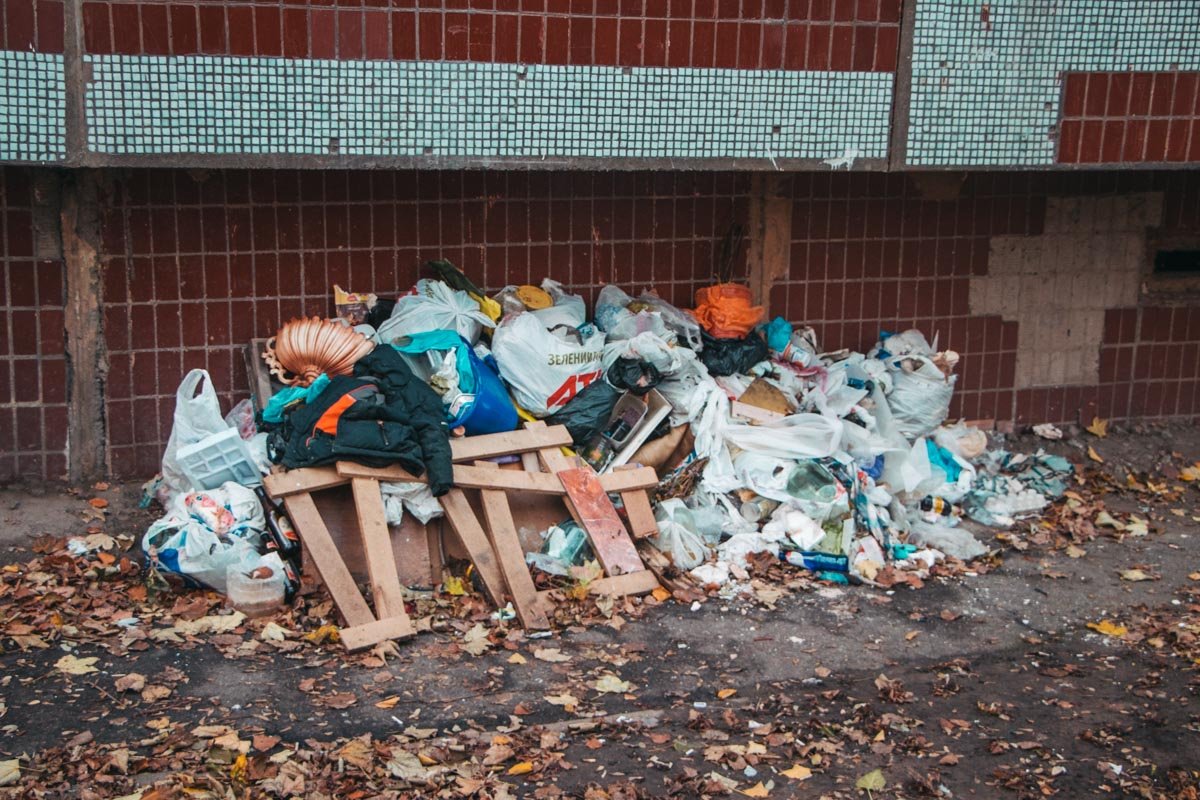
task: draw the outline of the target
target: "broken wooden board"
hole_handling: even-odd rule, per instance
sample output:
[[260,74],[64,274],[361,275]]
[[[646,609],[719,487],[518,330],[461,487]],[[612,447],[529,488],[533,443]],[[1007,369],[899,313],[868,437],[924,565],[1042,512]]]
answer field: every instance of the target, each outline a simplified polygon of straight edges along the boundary
[[460,438],[454,438],[450,440],[453,462],[471,462],[503,456],[535,451],[547,447],[569,446],[573,443],[570,434],[565,426],[543,426],[538,428]]
[[263,486],[270,496],[278,500],[294,494],[308,493],[346,484],[348,479],[339,474],[336,468],[332,466],[304,468],[272,473],[263,477]]
[[379,618],[407,617],[404,605],[404,598],[394,558],[391,551],[386,514],[379,485],[376,481],[357,477],[351,484],[359,522],[360,535],[367,564],[370,584],[376,613]]
[[[548,629],[550,625],[530,573],[505,492],[491,489],[480,492],[487,529],[502,574],[519,619],[526,629],[541,630]],[[485,466],[483,461],[479,468],[500,472],[496,465]]]
[[[642,570],[637,572],[611,577],[599,578],[587,583],[588,595],[609,596],[620,596],[649,594],[661,585],[654,573],[649,570]],[[561,590],[549,589],[538,592],[543,603],[549,604],[553,603],[552,594]]]
[[348,626],[352,627],[369,624],[375,619],[362,595],[340,556],[309,494],[302,493],[284,497],[283,502],[289,518],[299,534],[311,560],[321,577]]
[[598,561],[609,577],[641,571],[645,568],[631,538],[597,476],[590,467],[561,470],[557,474],[570,500],[577,520],[587,533]]
[[[359,528],[374,593],[377,589],[380,593],[376,600],[376,615],[372,613],[336,546],[309,492],[305,490],[282,494],[284,507],[303,544],[309,560],[317,571],[347,624],[340,632],[341,640],[348,650],[362,649],[386,640],[413,636],[416,632],[404,609],[403,594],[391,549],[381,495],[374,481],[366,481],[354,492],[359,518]],[[293,482],[282,485],[281,492],[301,483],[321,483],[328,479],[320,474],[298,475]]]
[[[528,472],[521,470],[503,470],[498,472],[479,465],[459,465],[453,467],[453,486],[465,489],[488,489],[558,495],[565,494],[561,482],[550,472]],[[657,474],[651,468],[632,468],[617,470],[597,477],[604,492],[611,493],[622,493],[653,488],[658,485]],[[339,462],[337,466],[338,475],[343,479],[356,478],[369,478],[380,481],[427,483],[426,477],[417,477],[397,465],[380,468],[367,467],[351,462]]]

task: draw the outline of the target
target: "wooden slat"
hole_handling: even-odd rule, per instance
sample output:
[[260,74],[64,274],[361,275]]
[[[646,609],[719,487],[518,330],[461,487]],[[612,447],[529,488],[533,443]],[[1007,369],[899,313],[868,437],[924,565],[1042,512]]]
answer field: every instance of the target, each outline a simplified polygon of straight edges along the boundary
[[[548,629],[550,626],[530,574],[509,505],[507,496],[503,491],[491,490],[481,490],[481,497],[488,533],[502,574],[522,625],[527,629]],[[497,465],[481,462],[478,468],[489,471],[500,471]]]
[[375,619],[335,546],[309,494],[302,493],[286,496],[283,501],[289,517],[296,529],[311,561],[319,573],[344,619],[350,627],[368,624]]
[[[482,466],[454,465],[453,482],[458,488],[477,489],[490,489],[560,495],[565,494],[561,483],[551,472],[529,472],[518,470],[494,471]],[[598,477],[601,486],[605,492],[614,493],[651,488],[658,484],[657,474],[650,468],[638,468],[612,472]],[[352,462],[338,462],[336,469],[341,478],[370,478],[375,480],[393,482],[427,482],[425,477],[416,477],[397,465],[381,468],[366,467]],[[563,461],[558,463],[571,463],[563,456]]]
[[572,442],[570,434],[565,426],[547,426],[543,424],[537,428],[453,439],[451,441],[452,459],[456,462],[473,462],[478,460],[539,450],[546,447],[569,446]]
[[335,467],[327,466],[296,469],[264,476],[263,483],[268,493],[275,499],[281,499],[291,495],[316,491],[341,485],[347,482],[346,478],[340,475]]
[[368,478],[354,478],[351,483],[358,519],[360,534],[367,566],[376,615],[380,619],[396,617],[407,617],[404,605],[404,596],[391,546],[385,510],[378,482]]
[[[613,596],[638,595],[646,594],[661,586],[654,573],[646,569],[636,572],[623,575],[596,579],[588,584],[588,591],[590,595]],[[544,603],[551,603],[554,589],[538,592]]]
[[413,637],[417,632],[408,617],[390,617],[360,625],[343,628],[339,630],[339,638],[344,647],[351,652],[368,648],[384,641]]
[[562,483],[573,506],[576,519],[587,533],[598,560],[608,576],[615,576],[645,570],[644,566],[631,538],[597,477],[590,467],[558,471],[557,476]]
[[645,490],[621,491],[621,495],[629,525],[633,538],[638,539],[658,534],[658,528],[651,505],[649,496]]
[[498,607],[503,605],[506,585],[498,566],[490,543],[461,489],[454,488],[440,499],[447,520],[458,536],[480,576],[486,592],[493,603]]
[[531,473],[536,473],[541,471],[537,453],[535,452],[526,452],[520,454],[522,465],[525,471]]

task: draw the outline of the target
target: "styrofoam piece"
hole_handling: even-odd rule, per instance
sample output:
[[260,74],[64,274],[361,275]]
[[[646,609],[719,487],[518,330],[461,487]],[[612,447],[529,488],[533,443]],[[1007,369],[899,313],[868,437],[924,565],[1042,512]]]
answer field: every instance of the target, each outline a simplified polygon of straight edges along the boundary
[[180,467],[193,486],[202,489],[216,489],[229,480],[245,486],[261,485],[261,475],[246,443],[235,428],[230,428],[178,449],[177,458]]

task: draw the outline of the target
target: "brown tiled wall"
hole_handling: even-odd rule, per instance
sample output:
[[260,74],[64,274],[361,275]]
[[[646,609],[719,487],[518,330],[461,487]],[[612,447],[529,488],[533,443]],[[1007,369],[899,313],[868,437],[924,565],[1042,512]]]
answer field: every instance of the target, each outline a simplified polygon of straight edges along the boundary
[[1080,164],[1200,161],[1200,72],[1072,72],[1064,75],[1062,120],[1060,125],[1058,159],[1060,163]]
[[0,4],[0,49],[20,51],[34,50],[45,53],[63,53],[64,19],[63,0],[3,0]]
[[[111,176],[112,195],[103,201],[104,326],[110,370],[106,387],[110,463],[116,476],[139,477],[154,473],[169,431],[175,386],[188,368],[205,367],[212,373],[225,408],[248,394],[241,348],[252,337],[269,336],[292,315],[330,313],[332,284],[389,295],[410,286],[423,259],[448,257],[489,289],[552,276],[592,301],[601,285],[612,281],[633,292],[653,286],[675,303],[687,306],[697,287],[711,280],[714,250],[732,222],[747,220],[750,180],[746,175],[666,173],[289,172],[132,170]],[[793,201],[791,270],[771,294],[772,311],[815,325],[825,347],[870,348],[880,331],[918,327],[963,354],[954,414],[1031,422],[1198,415],[1200,373],[1200,311],[1181,298],[1152,299],[1106,312],[1095,386],[1016,388],[1018,323],[971,312],[969,282],[987,274],[992,237],[1042,236],[1048,197],[1150,194],[1162,197],[1162,234],[1200,235],[1200,174],[1146,173],[970,174],[952,199],[931,200],[929,187],[905,175],[831,173],[793,176],[786,188]],[[13,168],[3,171],[3,325],[0,344],[0,444],[0,477],[62,474],[65,425],[61,264],[33,260],[31,170]]]
[[83,3],[86,51],[99,54],[218,54],[351,59],[462,60],[546,64],[892,71],[896,69],[901,0],[447,0],[443,2],[332,0],[328,2],[246,2],[238,0],[193,4],[148,0],[98,0]]
[[30,184],[31,170],[6,168],[0,170],[0,483],[18,476],[61,478],[66,472],[66,374],[64,355],[63,312],[63,263],[58,260],[36,260],[34,241],[34,193]]
[[111,463],[120,474],[152,474],[169,431],[175,386],[186,369],[203,366],[210,371],[226,405],[247,393],[241,347],[252,337],[272,336],[282,321],[303,314],[329,314],[331,286],[392,295],[412,285],[424,260],[446,257],[489,289],[554,277],[591,300],[602,284],[614,282],[635,291],[655,285],[670,300],[686,305],[712,272],[713,250],[733,222],[742,219],[747,177],[721,174],[578,173],[213,172],[199,182],[185,171],[136,171],[119,181],[103,217],[105,332],[109,351],[108,416]]

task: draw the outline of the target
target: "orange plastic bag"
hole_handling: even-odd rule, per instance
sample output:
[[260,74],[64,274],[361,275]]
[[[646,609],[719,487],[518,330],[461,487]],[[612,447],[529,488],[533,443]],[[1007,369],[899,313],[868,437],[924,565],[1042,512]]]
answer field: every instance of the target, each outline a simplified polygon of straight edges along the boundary
[[764,307],[752,305],[752,295],[748,287],[734,283],[723,283],[699,289],[696,294],[697,305],[693,313],[702,326],[713,336],[719,338],[743,338],[757,325],[765,319]]

